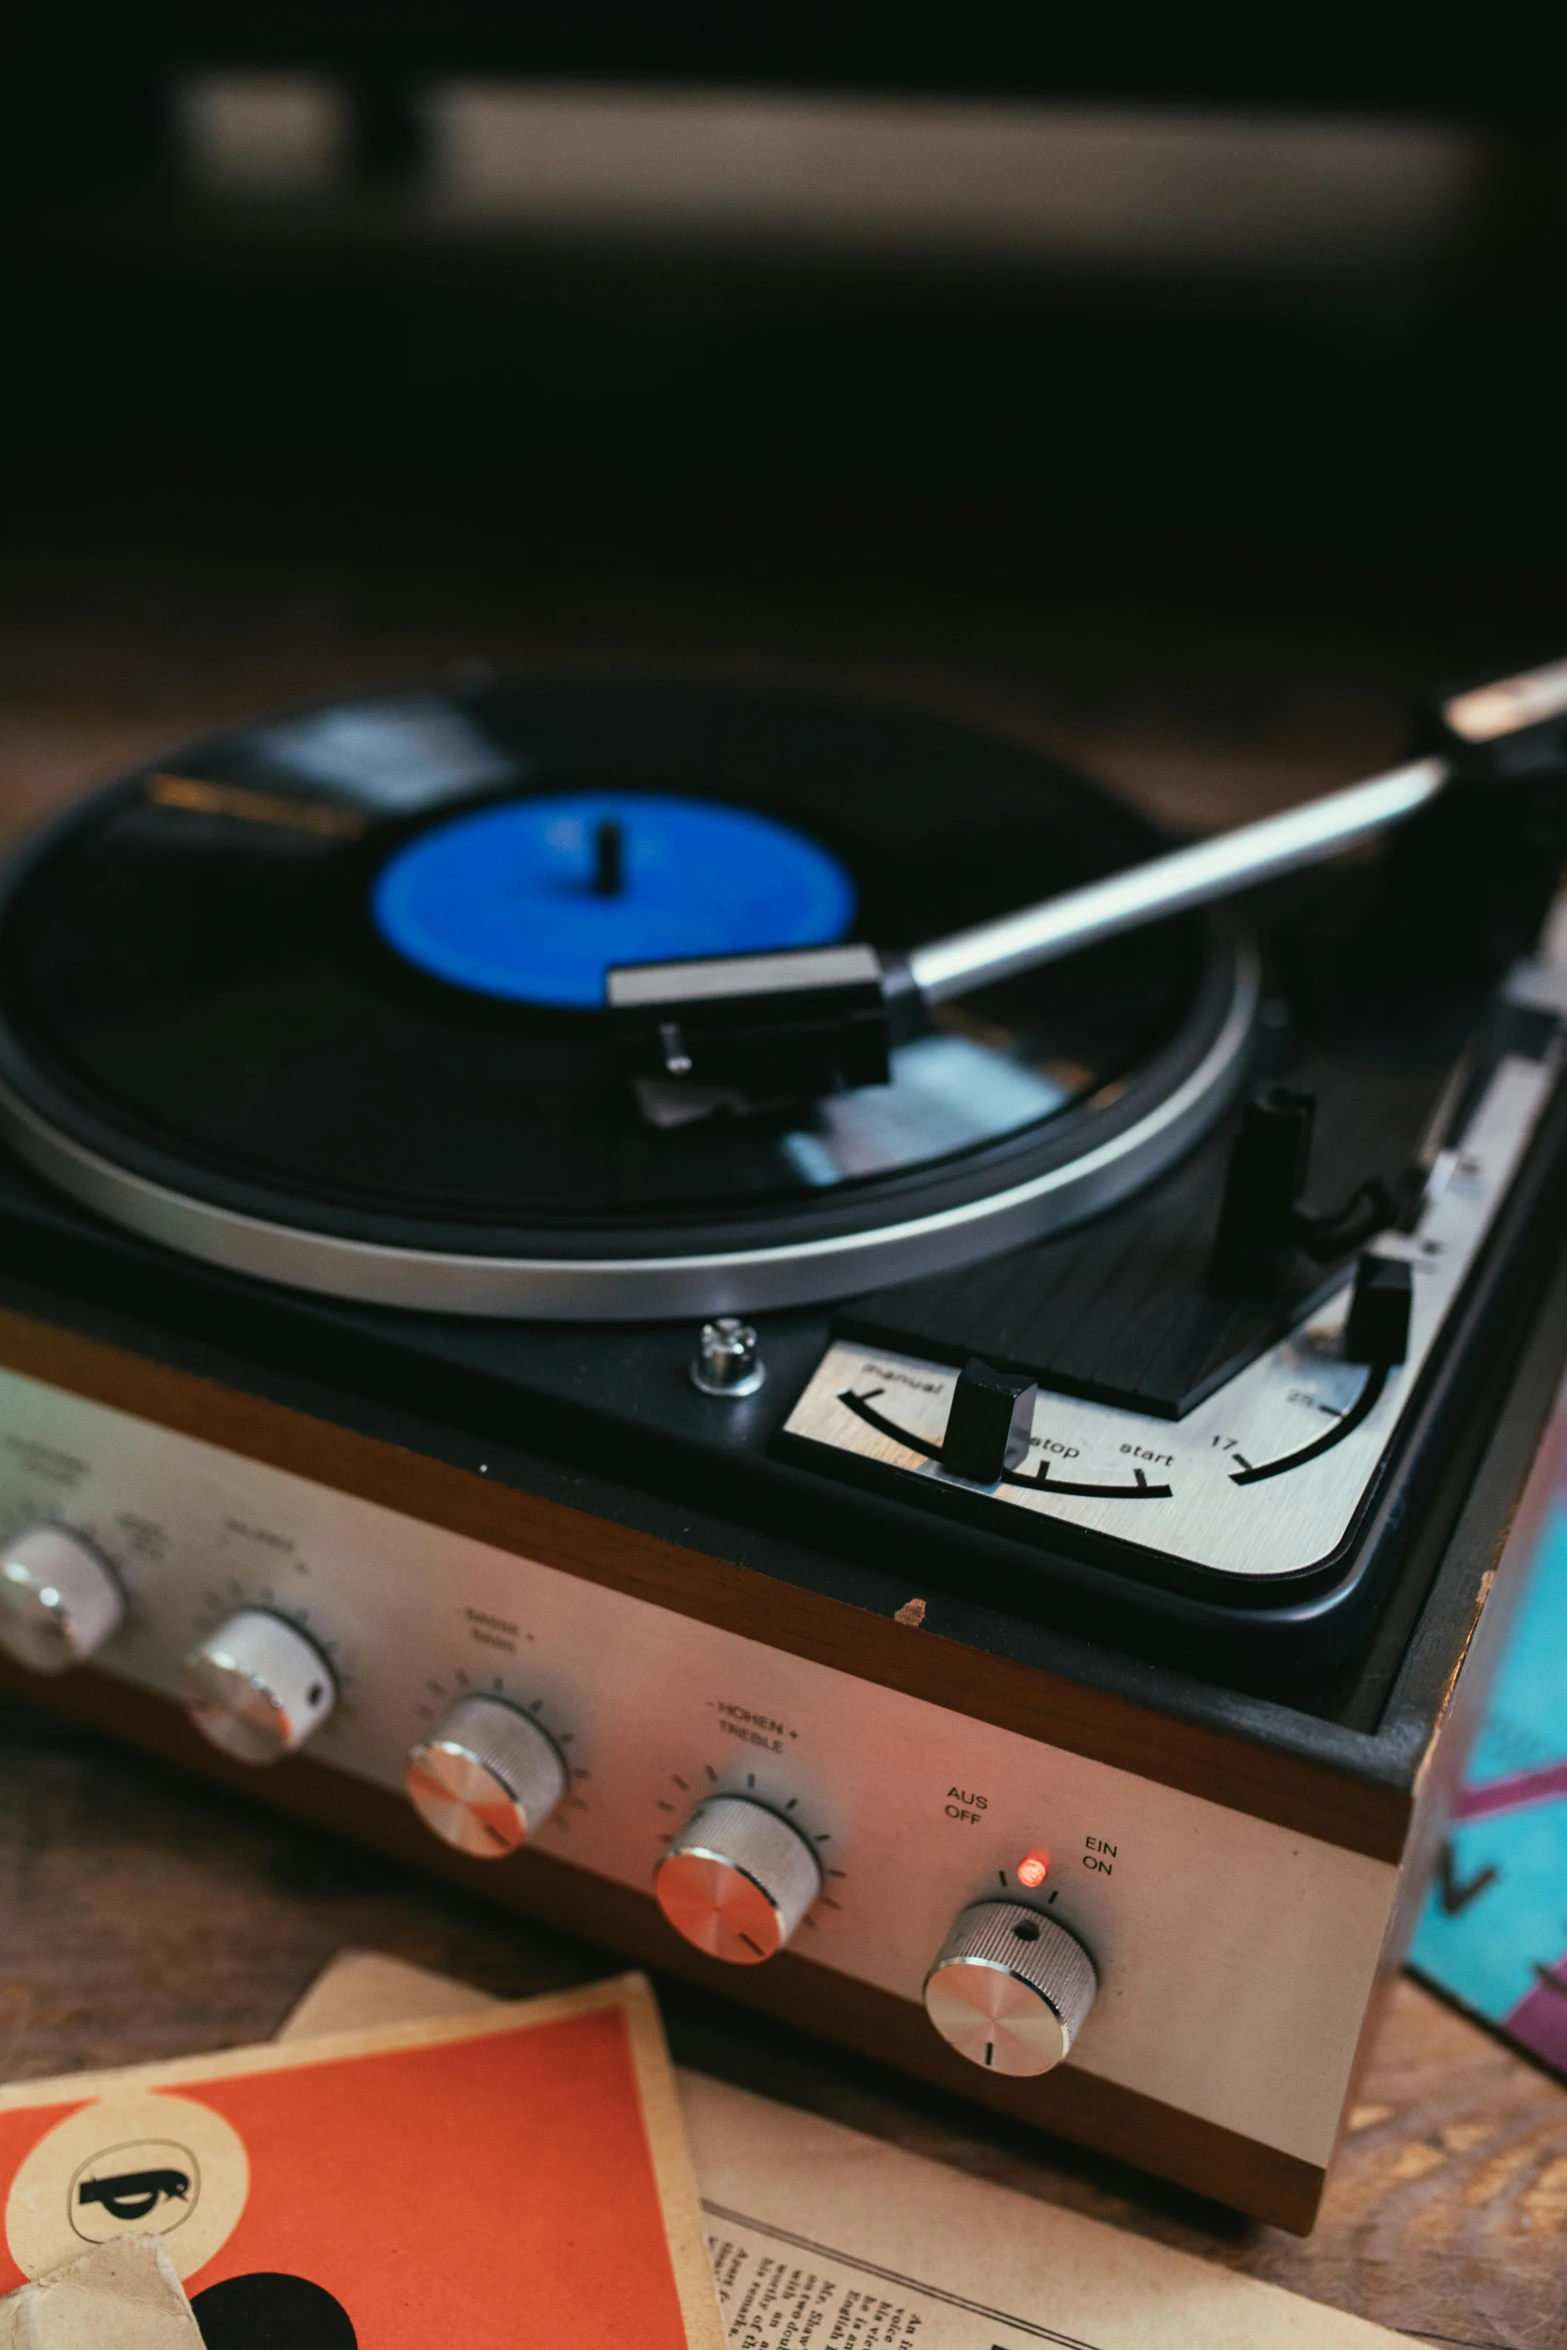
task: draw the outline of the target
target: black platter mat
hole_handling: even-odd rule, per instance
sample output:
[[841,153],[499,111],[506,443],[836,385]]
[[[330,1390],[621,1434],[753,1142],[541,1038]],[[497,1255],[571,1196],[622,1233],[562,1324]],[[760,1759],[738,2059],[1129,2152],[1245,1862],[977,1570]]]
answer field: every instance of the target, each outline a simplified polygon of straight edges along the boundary
[[501,1002],[418,973],[384,946],[368,915],[368,892],[385,859],[421,829],[465,807],[575,789],[649,790],[736,804],[782,819],[835,852],[860,891],[854,935],[901,949],[1145,859],[1166,844],[1150,823],[1091,783],[1019,745],[930,717],[776,692],[593,681],[440,690],[300,714],[193,743],[100,795],[34,846],[12,873],[0,931],[0,1064],[13,1091],[80,1142],[174,1190],[301,1227],[437,1248],[585,1251],[688,1245],[695,1230],[762,1236],[841,1229],[1019,1181],[1123,1120],[1151,1072],[1183,1073],[1226,994],[1229,947],[1199,920],[1179,920],[967,999],[898,1064],[897,1081],[805,1111],[656,1131],[642,1122],[613,1060],[602,1015]]

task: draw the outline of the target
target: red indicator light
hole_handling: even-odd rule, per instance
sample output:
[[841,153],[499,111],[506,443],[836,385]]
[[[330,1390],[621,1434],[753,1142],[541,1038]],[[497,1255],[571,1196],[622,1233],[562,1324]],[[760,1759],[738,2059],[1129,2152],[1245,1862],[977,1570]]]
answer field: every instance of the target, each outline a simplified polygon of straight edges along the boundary
[[1041,1850],[1034,1850],[1025,1855],[1018,1864],[1015,1872],[1017,1880],[1024,1887],[1032,1890],[1041,1886],[1047,1877],[1049,1866],[1049,1854]]

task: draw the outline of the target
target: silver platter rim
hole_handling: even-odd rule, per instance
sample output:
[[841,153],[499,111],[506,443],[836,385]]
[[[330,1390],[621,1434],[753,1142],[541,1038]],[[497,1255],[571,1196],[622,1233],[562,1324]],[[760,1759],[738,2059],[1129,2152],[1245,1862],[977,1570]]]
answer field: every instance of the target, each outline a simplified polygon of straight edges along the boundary
[[766,1248],[657,1257],[582,1258],[471,1255],[364,1241],[264,1219],[184,1193],[124,1167],[67,1134],[0,1081],[0,1126],[18,1155],[55,1187],[116,1225],[191,1259],[284,1287],[366,1304],[481,1318],[568,1322],[643,1321],[807,1306],[963,1266],[1039,1238],[1115,1204],[1173,1162],[1234,1096],[1244,1075],[1261,989],[1261,959],[1253,940],[1235,940],[1231,999],[1213,1042],[1197,1066],[1140,1120],[1073,1160],[977,1200],[863,1231]]

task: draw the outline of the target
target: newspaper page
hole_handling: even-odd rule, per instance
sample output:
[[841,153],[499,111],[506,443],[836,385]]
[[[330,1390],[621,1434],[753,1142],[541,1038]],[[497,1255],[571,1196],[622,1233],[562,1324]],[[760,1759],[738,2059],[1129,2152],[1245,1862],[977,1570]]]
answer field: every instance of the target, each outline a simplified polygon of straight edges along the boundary
[[[1027,2350],[1041,2344],[1069,2350],[1390,2350],[1403,2338],[1354,2317],[913,2155],[805,2113],[680,2069],[679,2088],[730,2350]],[[485,2005],[482,1993],[372,1953],[345,1953],[308,1990],[279,2036],[292,2037]]]

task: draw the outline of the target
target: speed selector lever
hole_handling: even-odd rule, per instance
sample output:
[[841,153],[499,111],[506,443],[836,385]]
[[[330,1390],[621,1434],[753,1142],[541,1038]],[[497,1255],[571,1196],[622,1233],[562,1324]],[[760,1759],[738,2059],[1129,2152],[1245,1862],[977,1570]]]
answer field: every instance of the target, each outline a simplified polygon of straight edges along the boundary
[[1343,1359],[1385,1371],[1406,1361],[1409,1349],[1413,1301],[1412,1269],[1406,1260],[1365,1252],[1359,1260],[1342,1339]]

